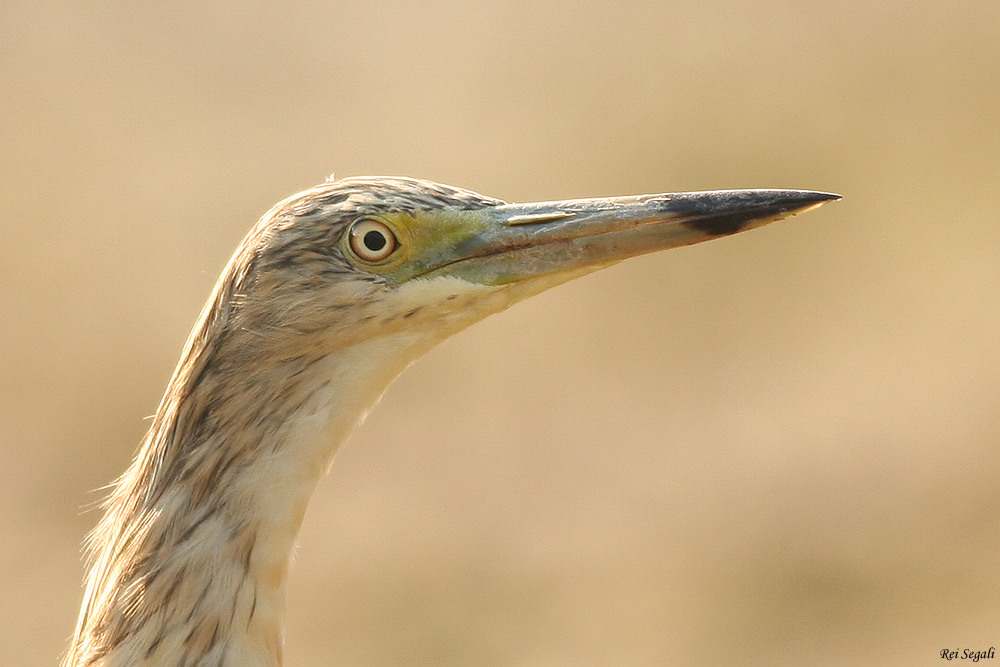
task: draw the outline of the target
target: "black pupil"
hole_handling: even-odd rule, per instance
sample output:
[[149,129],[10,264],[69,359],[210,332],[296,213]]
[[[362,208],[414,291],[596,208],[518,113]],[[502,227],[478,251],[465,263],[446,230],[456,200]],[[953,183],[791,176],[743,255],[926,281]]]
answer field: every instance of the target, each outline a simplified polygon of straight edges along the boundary
[[363,239],[364,244],[367,249],[373,251],[379,251],[386,247],[387,241],[384,235],[380,232],[372,230],[365,233]]

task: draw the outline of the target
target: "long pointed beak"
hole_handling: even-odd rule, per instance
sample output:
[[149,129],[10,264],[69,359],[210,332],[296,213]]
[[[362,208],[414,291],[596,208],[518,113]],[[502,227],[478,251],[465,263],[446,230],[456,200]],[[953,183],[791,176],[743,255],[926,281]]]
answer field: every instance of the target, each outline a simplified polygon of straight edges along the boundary
[[447,260],[426,272],[424,276],[449,275],[482,284],[500,285],[545,275],[606,266],[627,258],[664,249],[687,245],[755,228],[840,198],[832,193],[795,190],[724,190],[501,205],[477,210],[476,233],[458,242]]

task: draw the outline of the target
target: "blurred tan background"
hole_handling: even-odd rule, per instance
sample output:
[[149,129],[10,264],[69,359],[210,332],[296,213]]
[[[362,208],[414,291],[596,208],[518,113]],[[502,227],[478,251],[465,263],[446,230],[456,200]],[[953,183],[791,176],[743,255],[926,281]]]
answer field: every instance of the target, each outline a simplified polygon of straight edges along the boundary
[[843,193],[844,201],[747,235],[637,259],[538,296],[451,339],[402,376],[340,454],[307,515],[288,596],[288,665],[937,665],[941,650],[1000,645],[1000,218],[1000,3],[982,2],[812,2],[486,3],[162,3],[42,1],[0,7],[0,351],[1,665],[54,665],[71,632],[80,598],[79,544],[99,515],[87,508],[127,464],[215,277],[246,230],[275,200],[336,175],[412,174],[515,201],[733,187],[815,188]]

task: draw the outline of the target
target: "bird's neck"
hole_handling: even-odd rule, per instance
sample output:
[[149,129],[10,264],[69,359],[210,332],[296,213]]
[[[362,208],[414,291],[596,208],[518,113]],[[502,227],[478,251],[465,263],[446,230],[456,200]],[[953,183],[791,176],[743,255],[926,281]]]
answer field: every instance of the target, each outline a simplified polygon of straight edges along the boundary
[[290,554],[310,496],[328,468],[336,448],[373,405],[393,378],[432,343],[378,339],[320,356],[303,355],[236,374],[227,371],[225,363],[213,363],[210,369],[179,368],[138,457],[117,486],[105,517],[91,538],[94,557],[76,636],[65,665],[184,664],[278,665],[281,661],[285,580]]

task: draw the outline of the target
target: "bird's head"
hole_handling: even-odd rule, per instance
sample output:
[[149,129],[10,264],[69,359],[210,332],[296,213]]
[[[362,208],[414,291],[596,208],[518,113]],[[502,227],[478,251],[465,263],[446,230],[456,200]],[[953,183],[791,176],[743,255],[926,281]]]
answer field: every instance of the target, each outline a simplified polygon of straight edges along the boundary
[[391,336],[423,349],[486,316],[544,289],[635,255],[698,242],[757,227],[838,197],[828,193],[787,190],[741,190],[667,194],[513,204],[450,186],[408,178],[370,177],[331,181],[283,200],[265,215],[236,252],[210,306],[231,339],[239,339],[250,354],[294,355],[308,349],[321,352],[360,341]]

